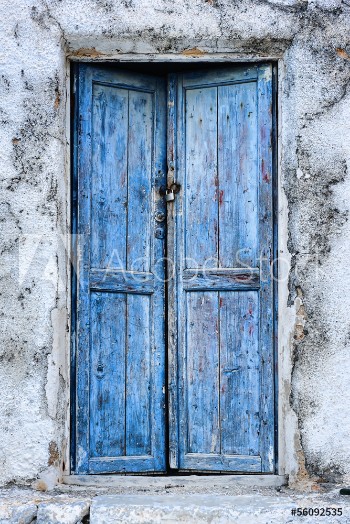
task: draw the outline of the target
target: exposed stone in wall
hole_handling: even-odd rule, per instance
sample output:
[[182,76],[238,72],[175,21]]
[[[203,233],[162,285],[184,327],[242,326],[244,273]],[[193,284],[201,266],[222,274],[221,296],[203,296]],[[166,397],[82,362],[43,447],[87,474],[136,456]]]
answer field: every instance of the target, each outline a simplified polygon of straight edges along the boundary
[[107,58],[121,53],[178,54],[192,60],[202,60],[208,52],[233,53],[246,58],[281,56],[279,102],[281,181],[289,205],[288,242],[292,263],[289,281],[289,308],[297,314],[290,326],[292,365],[290,400],[298,421],[300,440],[307,474],[329,480],[350,478],[350,390],[348,384],[350,373],[349,344],[350,279],[347,272],[350,255],[350,179],[349,175],[350,97],[350,3],[346,0],[234,0],[156,0],[151,3],[144,0],[37,0],[18,0],[15,4],[7,0],[0,5],[0,29],[2,36],[0,90],[1,185],[0,189],[1,317],[0,373],[0,482],[33,478],[53,463],[53,449],[62,465],[66,428],[68,370],[65,353],[68,319],[66,239],[69,186],[66,166],[67,142],[67,57]]

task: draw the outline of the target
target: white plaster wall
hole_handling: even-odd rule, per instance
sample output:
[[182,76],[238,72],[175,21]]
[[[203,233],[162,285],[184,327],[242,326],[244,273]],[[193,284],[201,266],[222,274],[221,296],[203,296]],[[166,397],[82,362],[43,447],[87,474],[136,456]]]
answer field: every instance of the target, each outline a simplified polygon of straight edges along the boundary
[[0,482],[21,481],[35,477],[48,467],[66,462],[68,378],[69,295],[65,246],[67,242],[69,191],[68,173],[69,135],[67,131],[67,58],[103,60],[114,58],[158,58],[197,60],[216,55],[225,60],[279,57],[279,130],[280,198],[279,202],[280,254],[292,263],[291,272],[283,270],[290,284],[281,284],[279,292],[280,446],[280,467],[293,477],[345,480],[350,478],[350,397],[349,322],[347,313],[350,308],[348,264],[350,246],[349,205],[350,178],[347,171],[349,160],[349,117],[350,45],[349,38],[350,6],[339,0],[244,0],[237,2],[226,0],[156,0],[150,3],[143,0],[4,0],[0,6],[0,31],[2,43],[0,51],[0,147],[1,175],[0,198],[0,306],[1,326],[0,359]]

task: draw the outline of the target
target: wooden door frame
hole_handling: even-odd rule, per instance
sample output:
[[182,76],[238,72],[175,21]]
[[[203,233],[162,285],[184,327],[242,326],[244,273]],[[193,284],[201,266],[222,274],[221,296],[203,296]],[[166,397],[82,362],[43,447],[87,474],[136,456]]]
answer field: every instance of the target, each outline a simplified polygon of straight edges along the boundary
[[[279,165],[279,153],[277,147],[277,137],[278,133],[277,126],[278,119],[277,110],[278,105],[277,92],[278,88],[277,69],[277,61],[280,57],[274,57],[268,60],[264,59],[233,59],[226,54],[222,56],[214,54],[204,59],[196,60],[197,65],[199,61],[204,65],[214,63],[217,67],[221,64],[240,65],[245,62],[254,63],[271,63],[273,72],[273,163],[274,167],[273,188],[274,231],[273,236],[273,253],[276,260],[278,251],[278,194],[280,190],[278,182]],[[73,173],[75,168],[77,142],[76,131],[73,124],[75,110],[78,104],[74,104],[74,68],[76,63],[84,62],[97,63],[107,63],[122,68],[125,63],[131,64],[137,67],[137,63],[147,62],[148,55],[140,55],[132,57],[128,54],[121,60],[106,60],[105,56],[103,60],[86,60],[70,58],[68,64],[71,82],[70,87],[70,135],[72,139],[70,147],[70,170],[71,174],[70,191],[70,231],[73,235],[73,240],[70,250],[70,260],[74,260],[75,247],[74,242],[74,229],[76,225],[76,214],[74,210],[76,199]],[[75,367],[74,363],[76,356],[74,341],[72,335],[69,342],[70,370],[70,395],[71,407],[68,414],[70,431],[65,461],[71,472],[71,450],[74,450],[75,436]],[[278,411],[280,410],[278,394],[278,386],[279,378],[277,372],[277,366],[275,365],[275,376],[274,380],[275,396],[275,459],[276,469],[275,474],[284,472],[280,469],[278,458],[279,442],[281,438],[278,423]],[[274,325],[275,337],[274,352],[275,364],[278,362],[278,344],[277,340],[278,324],[278,280],[274,278]],[[75,291],[74,274],[69,263],[68,275],[70,275],[71,289],[69,293],[71,318],[70,325],[71,334],[75,323],[74,296]],[[165,62],[170,64],[174,62],[187,64],[193,62],[191,58],[173,54],[171,61],[168,56],[157,56],[155,62],[160,63]],[[274,264],[274,274],[278,276],[278,266]]]

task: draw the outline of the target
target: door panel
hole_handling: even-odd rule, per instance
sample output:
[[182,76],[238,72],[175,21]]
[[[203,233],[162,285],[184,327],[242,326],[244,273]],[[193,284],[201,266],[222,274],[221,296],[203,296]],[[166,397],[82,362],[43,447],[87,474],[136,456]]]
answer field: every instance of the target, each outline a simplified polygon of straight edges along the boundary
[[170,465],[184,470],[215,471],[272,472],[274,468],[273,314],[273,293],[270,269],[272,250],[272,99],[270,66],[247,67],[173,76],[170,83],[169,96],[175,107],[168,117],[170,124],[169,140],[174,150],[174,169],[169,173],[170,183],[174,180],[183,188],[174,203],[169,204],[169,256],[174,257],[176,270],[169,286],[171,301],[169,305],[169,383],[174,385],[170,390]]
[[[92,87],[91,160],[91,251],[90,263],[92,268],[107,268],[110,264],[120,268],[125,267],[126,259],[127,198],[128,186],[128,94],[128,90],[94,83]],[[84,147],[84,141],[88,137],[82,137],[82,147]],[[114,227],[109,226],[113,223]]]
[[234,455],[259,455],[260,406],[260,357],[257,333],[259,329],[259,302],[258,291],[248,291],[246,292],[220,292],[218,298],[220,310],[219,316],[220,348],[220,384],[221,388],[220,409],[221,442],[223,454]]
[[187,417],[188,453],[220,453],[219,408],[219,364],[218,327],[217,323],[218,309],[217,292],[200,291],[200,292],[189,292],[185,294],[187,314],[187,371],[186,378],[187,400]]
[[220,227],[218,232],[219,242],[219,267],[257,267],[258,247],[258,187],[257,164],[257,91],[256,82],[219,86],[217,93],[219,102],[218,125],[218,171],[219,175],[218,210]]
[[156,221],[157,214],[165,212],[165,205],[159,190],[165,183],[166,142],[165,81],[152,77],[82,65],[80,69],[78,89],[79,123],[77,181],[78,205],[77,366],[77,424],[76,473],[165,471],[165,384],[164,265],[164,225]]
[[[90,450],[92,458],[123,456],[125,448],[125,401],[124,397],[125,361],[125,340],[124,321],[126,313],[126,295],[121,293],[100,293],[92,292],[90,299],[91,312],[90,316],[91,328],[91,367],[92,371],[90,375],[90,406],[94,409],[93,415],[90,419]],[[117,338],[115,335],[114,330],[119,334]]]
[[185,253],[186,267],[200,267],[204,265],[207,259],[216,258],[218,251],[218,212],[216,203],[217,181],[217,91],[216,87],[209,87],[205,89],[191,89],[186,92],[184,112],[185,110],[184,148],[186,152],[186,183],[183,196],[185,209],[185,222],[187,230],[185,237]]

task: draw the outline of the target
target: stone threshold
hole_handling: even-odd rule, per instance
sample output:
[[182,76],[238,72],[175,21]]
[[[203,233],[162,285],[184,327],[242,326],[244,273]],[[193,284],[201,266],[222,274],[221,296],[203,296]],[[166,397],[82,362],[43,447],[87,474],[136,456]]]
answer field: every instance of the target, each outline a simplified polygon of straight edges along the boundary
[[[163,491],[162,487],[149,486],[145,487],[139,486],[123,489],[124,493],[115,493],[119,489],[108,487],[83,487],[76,485],[57,485],[51,492],[40,492],[28,487],[12,487],[0,488],[0,524],[113,524],[117,523],[134,524],[175,524],[179,522],[187,524],[314,524],[322,520],[328,524],[350,524],[350,497],[340,495],[338,486],[319,487],[321,491],[304,492],[293,490],[287,487],[249,487],[233,483],[224,485],[203,484],[201,489],[195,484],[190,485],[178,484],[171,490]],[[320,520],[311,515],[303,515],[304,508],[328,508],[332,515]],[[192,493],[197,486],[198,493]],[[168,479],[155,478],[156,481]]]
[[259,487],[268,487],[275,488],[283,486],[287,484],[287,477],[284,475],[188,475],[164,476],[100,475],[67,475],[63,477],[63,484],[88,487],[123,488],[157,488],[182,487],[189,488],[194,487],[198,488],[203,487],[232,487],[236,486]]
[[100,496],[93,500],[90,510],[90,524],[141,523],[145,524],[166,523],[173,524],[181,522],[189,524],[199,523],[204,524],[230,524],[234,523],[245,524],[278,524],[290,522],[291,510],[297,506],[290,497],[265,497],[261,495],[221,496],[223,495],[195,495],[114,495]]

